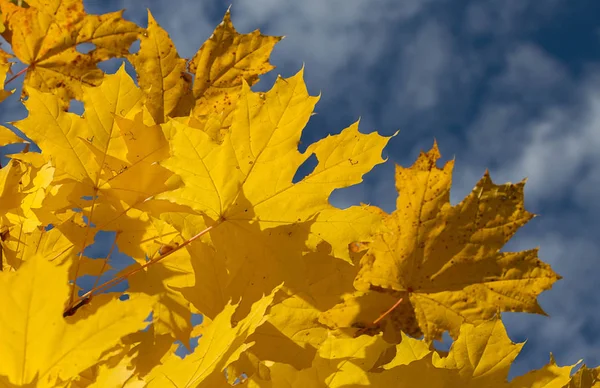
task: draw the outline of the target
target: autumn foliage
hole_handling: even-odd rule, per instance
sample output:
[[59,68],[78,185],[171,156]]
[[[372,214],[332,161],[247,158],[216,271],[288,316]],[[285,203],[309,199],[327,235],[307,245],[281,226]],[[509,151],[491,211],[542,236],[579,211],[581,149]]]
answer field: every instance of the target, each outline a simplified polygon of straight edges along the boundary
[[[0,386],[71,387],[218,387],[233,385],[255,387],[600,387],[600,370],[583,367],[572,377],[573,366],[557,366],[553,359],[543,368],[507,381],[509,367],[524,345],[511,342],[499,317],[504,311],[544,314],[536,297],[561,277],[537,257],[537,249],[518,252],[499,251],[518,229],[535,216],[524,209],[524,182],[496,185],[486,171],[471,193],[455,207],[449,203],[453,162],[437,167],[440,156],[436,143],[410,167],[396,166],[397,208],[391,215],[370,204],[339,209],[328,202],[332,191],[359,183],[374,166],[385,162],[381,153],[391,138],[358,131],[358,122],[299,151],[300,138],[319,98],[308,94],[301,70],[290,78],[278,78],[270,92],[253,92],[250,87],[273,68],[268,56],[280,37],[236,33],[228,14],[191,60],[180,58],[169,36],[149,14],[146,29],[122,19],[122,12],[88,16],[81,0],[0,0],[2,35],[25,68],[10,79],[7,90],[22,77],[27,118],[11,123],[18,131],[0,126],[0,145],[27,143],[0,171],[0,232],[2,257],[0,279]],[[108,257],[93,260],[83,254],[101,232],[112,232],[116,235]],[[134,66],[137,83],[122,66],[115,74],[105,74],[96,64],[120,56]],[[114,264],[114,250],[127,254],[134,261],[105,283],[96,280]],[[312,154],[319,160],[314,170],[296,183],[294,176]],[[14,60],[11,54],[0,52],[0,75],[4,80]],[[434,347],[445,331],[455,340],[448,353]],[[82,116],[68,111],[72,98],[84,103]],[[127,291],[118,293],[111,287],[127,279]],[[191,314],[203,314],[203,323],[192,326]],[[130,55],[130,44],[139,39],[140,51]],[[91,43],[94,48],[84,55],[76,47]],[[185,358],[175,353],[181,343],[188,348]],[[33,152],[28,143],[35,143],[42,152]],[[1,100],[13,92],[4,90]]]

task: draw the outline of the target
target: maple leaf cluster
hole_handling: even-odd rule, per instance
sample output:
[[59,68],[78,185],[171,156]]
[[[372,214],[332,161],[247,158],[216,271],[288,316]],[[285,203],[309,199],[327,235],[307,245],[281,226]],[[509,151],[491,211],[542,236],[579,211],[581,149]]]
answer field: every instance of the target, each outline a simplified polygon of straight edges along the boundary
[[[553,359],[544,367],[507,382],[509,367],[524,345],[511,342],[499,316],[504,311],[544,314],[536,297],[561,277],[537,257],[537,250],[499,252],[504,245],[533,215],[524,209],[523,183],[495,185],[487,172],[462,202],[453,207],[449,201],[453,162],[437,167],[440,156],[436,143],[409,168],[396,166],[397,209],[390,215],[370,204],[339,209],[328,202],[332,191],[358,184],[373,167],[384,162],[382,151],[391,138],[358,131],[358,122],[299,151],[300,138],[319,98],[308,94],[302,71],[287,79],[279,77],[269,92],[253,92],[250,87],[273,68],[268,58],[279,37],[237,33],[228,14],[190,61],[179,56],[171,39],[149,13],[146,29],[122,19],[122,12],[88,16],[81,0],[0,0],[0,31],[24,69],[11,78],[24,74],[22,97],[29,115],[11,124],[21,132],[0,126],[0,145],[27,143],[0,171],[0,334],[0,386],[73,387],[215,387],[234,385],[253,387],[600,387],[600,370],[583,367],[571,377],[574,366],[557,366]],[[98,260],[83,255],[102,231],[116,234],[108,256]],[[96,64],[120,56],[134,65],[137,85],[122,66],[115,74],[105,74]],[[115,264],[114,249],[134,259],[107,282],[99,283],[100,276]],[[311,173],[295,183],[296,172],[313,154],[319,162]],[[3,50],[0,54],[0,77],[5,80],[14,58]],[[455,340],[448,352],[434,348],[445,331]],[[72,98],[84,102],[82,116],[68,111]],[[126,279],[129,286],[124,293],[110,288]],[[92,288],[81,289],[82,279],[95,279]],[[192,314],[202,314],[203,323],[192,326]],[[140,51],[130,55],[129,46],[139,39]],[[81,43],[95,46],[85,54],[77,50]],[[189,349],[183,358],[176,353],[180,343]],[[35,143],[41,152],[30,152],[29,141]],[[199,338],[198,345],[190,350],[190,340]],[[3,89],[0,101],[13,94]]]

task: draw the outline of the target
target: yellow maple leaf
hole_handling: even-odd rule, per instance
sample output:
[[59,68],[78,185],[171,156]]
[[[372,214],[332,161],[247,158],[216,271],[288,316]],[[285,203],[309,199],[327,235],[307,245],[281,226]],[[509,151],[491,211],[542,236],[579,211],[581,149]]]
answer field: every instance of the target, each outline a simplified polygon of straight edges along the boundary
[[[319,315],[336,304],[339,296],[352,290],[352,283],[358,268],[350,263],[330,257],[319,252],[312,252],[303,256],[302,260],[289,264],[293,266],[293,273],[297,274],[289,288],[294,291],[286,295],[282,295],[271,308],[271,315],[265,324],[259,327],[251,339],[257,342],[252,351],[260,358],[287,363],[298,369],[310,366],[317,350],[328,337],[328,328],[318,322]],[[192,288],[185,295],[190,295],[190,301],[194,292]],[[196,270],[197,278],[200,276]]]
[[[153,322],[156,335],[170,334],[184,343],[188,342],[192,330],[191,319],[190,303],[177,288],[190,287],[193,283],[192,266],[190,262],[190,256],[184,251],[178,251],[167,260],[151,265],[144,270],[138,272],[129,278],[129,293],[141,292],[151,296],[156,300],[153,309]],[[131,270],[130,266],[127,271]]]
[[93,382],[86,386],[90,388],[142,388],[146,386],[145,382],[140,379],[135,373],[135,369],[131,365],[133,356],[126,355],[121,357],[117,357],[114,361],[99,365],[97,373],[95,373]]
[[[55,192],[48,200],[56,213],[67,211],[74,207],[82,208],[87,216],[101,229],[120,231],[119,240],[121,249],[136,258],[144,258],[145,252],[140,250],[139,243],[149,218],[141,208],[143,202],[153,195],[166,189],[165,182],[172,173],[155,163],[168,155],[168,144],[160,127],[145,124],[142,108],[143,95],[122,67],[117,73],[106,77],[101,86],[96,88],[84,87],[83,99],[85,110],[83,117],[60,110],[60,100],[55,96],[33,90],[25,105],[30,111],[29,117],[14,124],[40,147],[44,158],[51,161],[56,170],[53,185]],[[127,236],[123,232],[136,230]]]
[[9,236],[20,237],[24,233],[31,233],[43,225],[38,214],[45,211],[40,211],[44,199],[49,190],[49,186],[53,177],[54,170],[49,163],[37,166],[21,160],[17,156],[11,159],[8,165],[0,170],[0,228],[5,229],[7,233],[2,240],[4,254],[2,258],[2,266],[6,264],[10,267],[18,268],[19,262],[12,259],[10,251],[11,248],[7,246],[10,242]]
[[[116,56],[127,55],[130,44],[135,41],[142,30],[133,23],[122,19],[122,11],[114,12],[101,15],[86,15],[82,0],[51,0],[47,1],[35,0],[27,2],[29,7],[20,7],[7,0],[0,0],[1,21],[8,27],[1,35],[11,44],[14,54],[19,60],[28,65],[23,91],[29,93],[31,88],[56,94],[59,98],[60,109],[67,109],[72,97],[81,100],[83,93],[82,86],[98,86],[103,78],[103,72],[97,68],[97,63]],[[94,44],[94,49],[85,54],[77,52],[77,44]]]
[[459,337],[453,344],[447,357],[437,357],[437,353],[433,358],[433,363],[437,368],[454,369],[459,373],[454,383],[457,384],[459,379],[461,387],[489,387],[500,386],[506,382],[511,364],[520,352],[524,344],[515,344],[511,342],[500,319],[495,319],[477,325],[465,324],[461,325]]
[[5,215],[11,224],[20,224],[26,233],[32,232],[35,228],[43,225],[36,214],[42,207],[42,203],[50,189],[49,187],[52,181],[54,173],[54,169],[49,162],[38,168],[32,166],[24,167],[24,173],[19,182],[20,190],[23,196],[20,202],[18,209],[13,213],[9,213]]
[[[396,167],[396,185],[400,194],[397,201],[397,209],[384,220],[389,230],[377,235],[360,263],[361,268],[354,283],[359,292],[345,297],[346,301],[322,316],[322,321],[333,327],[368,326],[377,316],[360,316],[360,309],[370,301],[369,308],[374,309],[379,295],[386,294],[377,308],[381,314],[391,306],[390,300],[403,298],[402,302],[389,316],[396,331],[402,330],[414,336],[424,334],[427,339],[439,339],[446,329],[454,339],[462,322],[477,323],[489,319],[499,311],[529,312],[544,314],[536,299],[538,294],[552,286],[561,277],[537,258],[537,249],[518,252],[498,252],[518,229],[534,216],[523,207],[524,181],[516,184],[495,185],[487,172],[466,199],[456,206],[451,206],[449,199],[453,162],[447,162],[443,169],[435,167],[440,154],[435,144],[429,152],[422,154],[411,168]],[[353,316],[343,309],[347,306],[354,306]],[[355,317],[367,320],[357,322]]]
[[[248,34],[240,34],[234,29],[228,9],[223,20],[189,63],[189,70],[195,77],[192,89],[195,102],[192,114],[199,121],[197,125],[204,126],[207,120],[218,118],[216,122],[218,127],[230,127],[232,120],[232,116],[244,83],[252,85],[258,82],[260,75],[266,73],[275,67],[269,63],[269,57],[276,43],[280,41],[283,37],[268,36],[262,35],[258,29]],[[218,133],[214,133],[216,141],[222,137]]]
[[23,166],[16,161],[11,161],[8,165],[1,168],[0,171],[0,214],[3,216],[12,209],[19,207],[22,199],[25,195],[22,191],[19,182],[24,173]]
[[[144,96],[122,67],[116,74],[107,76],[98,88],[84,87],[83,100],[85,111],[82,116],[60,110],[60,100],[56,96],[33,90],[25,105],[30,111],[29,117],[14,124],[30,137],[42,150],[42,157],[51,162],[56,171],[52,180],[53,193],[43,203],[52,206],[54,214],[65,214],[79,207],[88,218],[88,226],[95,224],[95,228],[87,228],[83,238],[75,248],[80,251],[92,241],[96,230],[117,231],[117,243],[120,250],[143,264],[161,245],[154,241],[176,233],[174,229],[158,219],[149,216],[147,212],[150,208],[156,213],[158,205],[150,197],[167,189],[166,182],[173,173],[156,163],[169,156],[168,142],[160,126],[152,124],[152,119],[147,120],[148,112],[143,110],[142,103]],[[168,279],[172,286],[189,286],[189,282],[174,282],[171,276],[173,265],[162,263],[137,274],[131,279],[134,292],[143,292],[155,297],[156,302],[154,318],[158,335],[169,332],[186,343],[191,330],[189,304],[177,291],[173,291],[163,283]],[[171,259],[180,274],[192,276],[189,256],[179,261]],[[87,263],[76,259],[76,264],[73,276],[81,275],[79,267]],[[166,206],[175,207],[168,202],[163,201]]]
[[124,140],[115,121],[115,113],[124,117],[131,117],[140,110],[142,95],[122,67],[117,74],[107,77],[99,88],[86,88],[82,98],[86,109],[84,118],[72,113],[64,112],[61,108],[61,101],[55,95],[34,90],[30,91],[30,96],[24,103],[29,112],[28,117],[14,124],[39,146],[46,158],[52,160],[57,170],[56,182],[68,181],[81,183],[79,191],[81,195],[94,195],[94,191],[101,183],[104,161],[96,159],[86,143],[92,143],[102,154],[125,159],[127,150]]
[[22,139],[9,129],[3,126],[0,126],[0,147],[3,146],[10,144],[17,143],[24,143],[27,142],[23,139]]
[[596,388],[600,387],[600,366],[595,368],[589,368],[584,364],[572,377],[568,384],[560,387],[563,388]]
[[[82,248],[86,231],[85,224],[80,213],[72,213],[65,220],[54,225],[50,230],[40,227],[26,232],[22,224],[15,225],[9,229],[9,236],[3,243],[5,257],[8,265],[13,268],[19,268],[27,258],[37,254],[57,265],[66,265],[70,267],[74,262],[77,250]],[[81,263],[86,268],[80,273],[95,273],[95,265],[92,263]],[[71,268],[70,275],[73,279],[75,269]],[[93,237],[88,240],[85,247],[93,242]],[[86,262],[86,259],[81,259]]]
[[[6,75],[10,70],[12,63],[8,62],[8,59],[12,58],[12,55],[8,54],[4,50],[0,49],[0,85],[5,85]],[[5,90],[3,86],[0,90],[0,102],[4,101],[4,100],[14,92],[12,91]],[[4,138],[5,134],[3,133],[4,129],[0,126],[0,146],[4,145],[9,143],[2,143],[6,140]],[[0,26],[3,27],[3,26],[0,22]]]
[[400,343],[395,346],[395,356],[391,361],[383,365],[383,369],[391,369],[399,365],[407,365],[413,362],[424,358],[433,352],[430,345],[423,340],[418,340],[408,336],[404,333],[401,333],[402,338]]
[[[288,79],[279,78],[268,93],[253,93],[247,84],[243,88],[231,129],[221,143],[216,143],[205,133],[175,120],[163,125],[174,133],[170,141],[172,157],[160,163],[180,177],[185,185],[175,190],[159,194],[155,197],[188,206],[202,215],[167,220],[187,239],[208,226],[213,228],[210,232],[210,242],[215,248],[216,262],[227,265],[217,287],[222,289],[212,298],[221,298],[220,309],[227,299],[243,296],[241,316],[247,311],[248,305],[282,281],[290,288],[305,281],[298,269],[305,266],[303,254],[315,251],[350,261],[348,246],[353,240],[369,239],[369,234],[379,227],[379,216],[367,210],[365,206],[355,206],[343,210],[335,208],[327,200],[333,190],[360,183],[364,174],[383,161],[381,153],[389,138],[374,134],[359,133],[357,123],[336,134],[312,144],[303,155],[297,149],[303,127],[311,115],[317,98],[309,96],[301,72]],[[313,154],[317,156],[318,163],[313,172],[297,183],[292,182],[297,169]],[[323,260],[335,260],[331,256]]]
[[429,350],[423,340],[419,341],[403,335],[402,342],[396,346],[396,356],[380,370],[375,370],[368,374],[372,386],[385,386],[395,382],[394,386],[403,387],[425,386],[433,388],[442,387],[466,387],[480,388],[508,387],[507,376],[512,363],[522,348],[523,344],[514,344],[508,337],[505,329],[499,318],[475,326],[471,324],[463,324],[460,329],[460,333],[457,339],[452,345],[447,355],[442,357],[436,352]]
[[121,354],[133,355],[130,366],[134,368],[136,376],[143,378],[147,376],[157,365],[161,364],[169,358],[178,348],[180,344],[174,343],[172,335],[157,335],[154,331],[154,325],[150,325],[148,330],[134,333],[123,338],[123,346],[121,350]]
[[168,34],[156,21],[148,9],[148,26],[145,33],[140,39],[140,48],[137,54],[128,57],[136,70],[140,87],[146,96],[146,106],[156,123],[162,123],[173,114],[177,107],[190,89],[192,83],[185,77],[186,67],[186,60],[179,57],[174,45]]
[[269,369],[260,376],[250,376],[248,387],[339,387],[362,386],[411,388],[416,387],[438,388],[459,387],[514,388],[551,386],[562,387],[570,378],[570,372],[574,366],[559,367],[553,362],[541,369],[516,378],[508,382],[507,377],[511,365],[524,344],[514,344],[508,337],[500,318],[475,326],[471,324],[463,324],[458,338],[452,345],[447,355],[442,356],[423,340],[417,340],[403,334],[401,343],[394,347],[383,340],[381,335],[373,336],[362,335],[355,338],[330,336],[322,345],[309,368],[299,370],[287,364],[268,362],[263,363]]
[[64,381],[75,377],[78,373],[102,360],[103,353],[119,342],[120,337],[142,329],[148,325],[144,320],[149,315],[151,304],[142,298],[125,302],[114,299],[83,320],[75,322],[62,316],[69,291],[66,269],[55,266],[39,255],[28,259],[18,271],[9,273],[0,273],[0,300],[3,307],[0,313],[0,329],[4,335],[0,339],[0,375],[7,376],[11,384],[35,384],[39,387],[55,387],[56,379]]
[[559,388],[568,387],[571,382],[571,371],[577,365],[559,367],[556,363],[554,358],[551,353],[549,363],[540,369],[531,371],[524,375],[515,377],[508,385],[509,388]]
[[226,380],[223,371],[230,363],[237,360],[242,352],[252,345],[245,343],[247,338],[265,321],[267,311],[279,287],[272,291],[270,295],[265,296],[253,304],[249,314],[239,322],[232,323],[232,317],[237,305],[228,304],[225,308],[211,323],[204,332],[195,351],[182,359],[173,354],[161,365],[155,368],[146,379],[149,387],[167,387],[172,386],[180,388],[187,387],[213,387],[225,384]]
[[340,338],[330,335],[323,343],[309,368],[297,370],[290,365],[283,363],[267,363],[269,370],[268,374],[269,380],[262,379],[258,376],[251,376],[248,382],[248,387],[255,388],[259,387],[268,388],[288,387],[293,388],[356,387],[369,385],[369,378],[367,373],[376,363],[381,353],[390,346],[379,336],[368,336],[364,335],[357,338]]

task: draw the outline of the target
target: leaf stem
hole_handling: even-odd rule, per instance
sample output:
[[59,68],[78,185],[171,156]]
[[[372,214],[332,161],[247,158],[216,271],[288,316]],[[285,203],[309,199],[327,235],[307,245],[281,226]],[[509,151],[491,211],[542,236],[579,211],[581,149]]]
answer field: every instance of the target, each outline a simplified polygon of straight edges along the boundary
[[99,274],[97,275],[94,283],[92,287],[93,290],[97,285],[108,263],[116,245],[116,242],[118,238],[120,232],[118,231],[115,236],[115,238],[112,244],[108,254],[105,259]]
[[21,70],[14,75],[5,82],[5,86],[7,85],[15,79],[17,78],[28,70],[29,70],[29,66],[27,66]]
[[145,264],[126,273],[110,280],[92,289],[74,301],[71,301],[67,309],[65,309],[65,313],[72,311],[75,306],[81,303],[84,300],[88,300],[95,294],[102,290],[120,283],[136,273],[158,262],[181,249],[207,233],[215,227],[220,224],[220,221],[215,224],[208,227],[176,247],[150,260]]
[[86,245],[90,229],[95,208],[96,199],[98,198],[98,189],[95,187],[93,199],[89,216],[87,218],[86,229],[83,240],[81,248],[77,259],[74,278],[73,281],[70,294],[69,303],[72,306],[74,302],[76,281],[78,276],[81,261]]
[[384,318],[389,314],[403,301],[403,297],[401,297],[394,305],[382,314],[375,320],[373,321],[372,325],[376,325],[377,324]]
[[387,316],[396,308],[398,307],[403,300],[404,297],[400,297],[395,303],[395,304],[386,311],[383,313],[376,319],[371,323],[367,324],[366,327],[364,327],[358,330],[354,335],[354,337],[357,337],[366,333],[371,329],[377,327],[377,324]]

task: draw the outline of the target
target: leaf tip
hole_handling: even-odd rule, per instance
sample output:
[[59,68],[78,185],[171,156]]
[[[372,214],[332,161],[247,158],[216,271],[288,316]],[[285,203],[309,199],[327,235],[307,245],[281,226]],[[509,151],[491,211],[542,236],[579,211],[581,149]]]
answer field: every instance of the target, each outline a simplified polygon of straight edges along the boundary
[[156,21],[151,12],[149,8],[147,8],[147,16],[148,20],[147,22],[147,26],[150,27],[150,25],[155,24],[156,24]]

